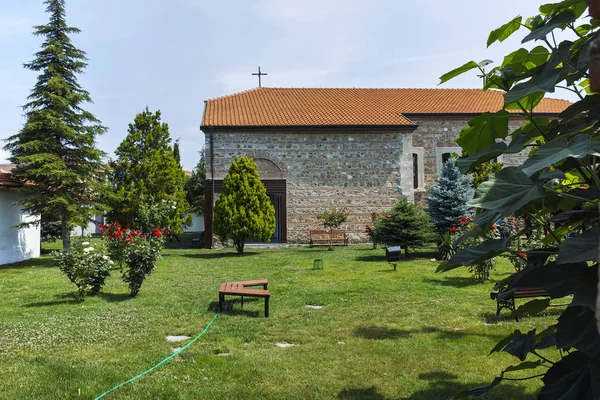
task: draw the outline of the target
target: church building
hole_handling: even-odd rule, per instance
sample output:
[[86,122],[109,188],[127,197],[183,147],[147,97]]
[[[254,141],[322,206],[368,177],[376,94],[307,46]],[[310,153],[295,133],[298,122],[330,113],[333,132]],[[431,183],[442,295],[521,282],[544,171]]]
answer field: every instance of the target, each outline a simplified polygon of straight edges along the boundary
[[[205,135],[206,178],[207,206],[205,212],[206,239],[212,237],[212,206],[220,191],[234,156],[247,156],[253,158],[276,211],[276,231],[272,239],[274,243],[308,244],[308,230],[322,228],[316,215],[334,207],[347,209],[350,213],[347,223],[342,226],[352,242],[366,241],[365,226],[371,222],[371,214],[388,211],[401,196],[422,204],[428,187],[434,184],[443,164],[451,154],[461,152],[455,141],[470,119],[484,112],[495,112],[503,108],[503,93],[499,91],[475,89],[373,89],[351,88],[258,88],[206,101],[201,128]],[[544,99],[534,111],[536,115],[555,117],[571,104],[567,100]],[[519,165],[525,155],[504,155],[504,165]],[[513,129],[524,121],[511,120]],[[206,247],[211,247],[211,240],[205,240]]]

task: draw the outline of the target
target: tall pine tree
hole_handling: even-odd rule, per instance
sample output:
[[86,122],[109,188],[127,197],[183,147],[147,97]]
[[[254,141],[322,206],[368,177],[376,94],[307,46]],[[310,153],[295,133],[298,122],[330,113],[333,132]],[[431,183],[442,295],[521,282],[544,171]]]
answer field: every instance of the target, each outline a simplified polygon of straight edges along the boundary
[[450,158],[444,165],[436,185],[432,186],[426,199],[428,206],[426,210],[431,216],[437,228],[441,231],[446,231],[456,224],[457,220],[471,214],[472,210],[466,203],[474,197],[474,190],[472,184],[472,176],[461,173],[456,164],[456,158]]
[[83,103],[91,102],[90,94],[77,83],[77,74],[81,73],[87,65],[85,54],[71,43],[69,35],[81,32],[77,28],[68,26],[65,21],[65,0],[45,0],[50,17],[48,24],[36,26],[34,34],[45,38],[40,51],[35,54],[35,59],[23,67],[39,73],[36,83],[23,107],[26,119],[24,126],[18,133],[8,138],[5,149],[11,153],[10,161],[17,165],[13,172],[16,177],[33,185],[24,186],[25,198],[21,203],[23,209],[32,214],[51,216],[61,222],[61,233],[64,249],[70,249],[70,232],[74,226],[83,224],[90,217],[102,212],[103,207],[97,199],[100,188],[100,175],[104,169],[102,161],[104,153],[96,147],[96,137],[106,131],[98,119],[82,108]]
[[112,210],[109,216],[112,220],[120,222],[123,226],[140,227],[141,211],[158,202],[168,204],[168,214],[165,218],[161,218],[176,235],[182,232],[182,224],[191,224],[191,216],[187,215],[189,208],[184,187],[186,179],[183,171],[173,152],[168,124],[161,122],[161,111],[152,112],[147,108],[136,116],[133,124],[129,124],[128,135],[118,147],[115,152],[117,159],[111,162],[111,180],[115,189],[115,194],[112,200]]

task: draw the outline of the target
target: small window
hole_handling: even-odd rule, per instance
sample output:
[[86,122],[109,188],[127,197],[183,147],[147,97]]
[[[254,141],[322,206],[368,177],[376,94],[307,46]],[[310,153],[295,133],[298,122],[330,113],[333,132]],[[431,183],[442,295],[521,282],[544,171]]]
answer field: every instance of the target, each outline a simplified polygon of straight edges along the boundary
[[412,154],[413,158],[413,188],[418,190],[419,186],[419,174],[418,155],[415,153]]
[[424,190],[424,149],[422,148],[414,147],[409,149],[412,156],[413,182],[413,190]]
[[436,155],[437,173],[440,174],[444,164],[454,153],[461,155],[463,150],[459,147],[437,147],[436,150]]

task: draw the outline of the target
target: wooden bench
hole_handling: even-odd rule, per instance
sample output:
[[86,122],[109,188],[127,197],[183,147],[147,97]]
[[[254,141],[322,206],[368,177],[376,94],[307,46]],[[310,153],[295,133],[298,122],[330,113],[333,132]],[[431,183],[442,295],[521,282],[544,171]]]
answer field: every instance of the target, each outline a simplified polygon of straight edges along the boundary
[[[225,297],[225,295],[236,296],[241,296],[241,305],[243,308],[243,300],[244,296],[253,297],[261,297],[265,299],[265,317],[269,317],[269,304],[270,292],[267,290],[268,280],[250,280],[252,281],[230,282],[222,283],[219,289],[219,310],[223,312],[223,308]],[[252,287],[254,286],[263,286],[263,289],[247,289],[247,287]]]
[[338,244],[341,245],[348,246],[348,238],[344,230],[332,230],[330,231],[331,237],[331,239],[334,245]]
[[348,246],[348,239],[344,230],[309,230],[309,246],[312,247],[318,245],[341,245]]
[[[497,301],[497,308],[496,317],[498,317],[502,309],[506,308],[514,312],[515,310],[515,298],[549,297],[550,296],[546,290],[538,288],[520,288],[513,292],[507,293],[509,291],[507,287],[503,287],[497,292],[491,292],[490,295],[491,299]],[[517,323],[519,317],[515,316]]]

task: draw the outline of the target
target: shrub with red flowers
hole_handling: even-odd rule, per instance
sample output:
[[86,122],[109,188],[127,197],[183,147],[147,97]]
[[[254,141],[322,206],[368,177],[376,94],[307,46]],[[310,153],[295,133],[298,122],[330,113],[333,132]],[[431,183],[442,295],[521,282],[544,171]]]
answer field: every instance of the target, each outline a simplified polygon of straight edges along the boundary
[[[160,229],[156,228],[147,234],[139,230],[124,228],[117,222],[101,225],[101,232],[114,259],[118,260],[121,266],[123,280],[128,283],[132,298],[137,295],[146,276],[151,274],[155,267],[156,262],[160,256],[161,251],[164,245],[164,235],[168,229]],[[123,264],[128,268],[123,273]]]
[[[471,229],[474,225],[470,217],[464,217],[457,220],[454,226],[449,229],[451,248],[452,254],[449,258],[461,249],[473,247],[489,239],[500,237],[499,228],[496,224],[491,225],[487,232],[474,237],[471,237],[457,245],[455,239],[461,236],[466,232]],[[496,263],[495,257],[484,261],[474,263],[469,266],[469,270],[476,278],[479,282],[483,282],[489,278],[490,271],[495,267]]]

